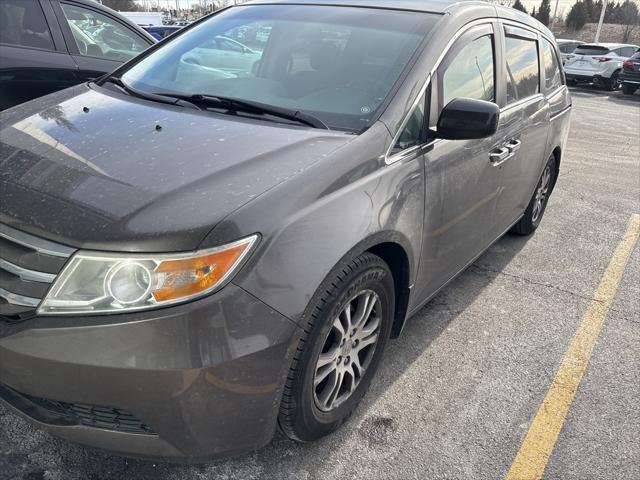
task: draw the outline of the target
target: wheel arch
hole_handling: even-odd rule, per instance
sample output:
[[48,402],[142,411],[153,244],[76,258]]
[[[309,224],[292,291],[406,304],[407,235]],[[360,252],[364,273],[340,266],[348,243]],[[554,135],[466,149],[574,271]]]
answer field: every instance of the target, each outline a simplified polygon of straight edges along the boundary
[[562,157],[562,149],[560,145],[558,145],[553,149],[552,154],[555,159],[555,164],[554,181],[553,188],[557,182],[559,176],[561,159]]

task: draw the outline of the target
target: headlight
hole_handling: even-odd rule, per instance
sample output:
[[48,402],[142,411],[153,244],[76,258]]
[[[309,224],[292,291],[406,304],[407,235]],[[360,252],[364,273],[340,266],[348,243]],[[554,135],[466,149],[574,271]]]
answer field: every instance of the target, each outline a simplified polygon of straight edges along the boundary
[[74,314],[115,313],[147,309],[183,302],[211,293],[232,276],[251,249],[258,237],[254,236],[217,248],[184,254],[113,254],[81,251],[75,254],[59,275],[38,309],[39,314]]

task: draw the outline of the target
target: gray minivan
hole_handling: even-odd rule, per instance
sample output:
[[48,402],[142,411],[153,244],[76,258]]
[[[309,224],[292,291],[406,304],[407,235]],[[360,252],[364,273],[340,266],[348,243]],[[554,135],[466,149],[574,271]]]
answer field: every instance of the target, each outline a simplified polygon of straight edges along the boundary
[[[54,434],[70,440],[131,455],[193,460],[259,448],[269,442],[277,427],[294,440],[310,441],[331,433],[347,419],[363,397],[376,372],[389,338],[399,338],[406,320],[507,231],[526,236],[538,228],[559,172],[568,133],[571,103],[552,33],[526,14],[484,2],[347,0],[260,0],[222,10],[187,27],[103,78],[6,110],[0,128],[0,398],[18,412]],[[229,56],[201,54],[217,36],[241,41],[255,62],[235,62],[241,51]]]

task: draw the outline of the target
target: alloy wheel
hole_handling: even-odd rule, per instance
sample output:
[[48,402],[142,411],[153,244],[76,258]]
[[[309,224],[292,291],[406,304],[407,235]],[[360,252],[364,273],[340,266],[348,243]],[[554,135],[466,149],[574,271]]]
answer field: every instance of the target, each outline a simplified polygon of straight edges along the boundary
[[548,197],[551,180],[551,166],[547,165],[543,173],[535,194],[535,201],[532,213],[532,217],[531,221],[535,224],[539,219],[543,211]]
[[313,387],[314,399],[317,407],[322,411],[328,412],[335,409],[349,399],[358,386],[372,358],[379,337],[381,321],[381,303],[378,294],[371,290],[364,290],[354,295],[334,320],[325,340],[316,364]]

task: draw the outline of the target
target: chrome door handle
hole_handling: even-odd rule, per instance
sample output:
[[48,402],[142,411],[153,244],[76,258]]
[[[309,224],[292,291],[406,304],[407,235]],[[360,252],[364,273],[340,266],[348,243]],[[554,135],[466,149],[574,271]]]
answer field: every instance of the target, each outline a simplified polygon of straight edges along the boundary
[[514,152],[520,149],[521,145],[521,141],[519,140],[510,140],[505,146],[510,152]]
[[498,166],[505,162],[509,158],[511,154],[510,150],[504,147],[500,147],[489,155],[491,164],[494,166]]

